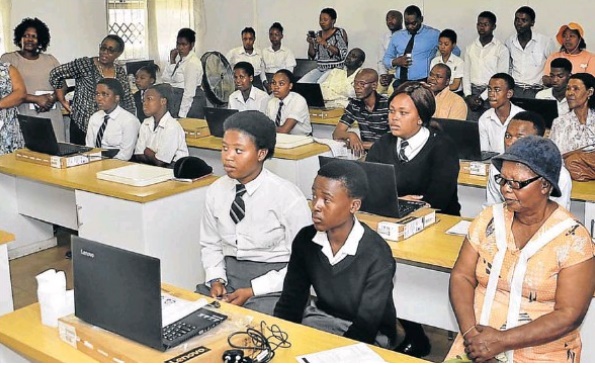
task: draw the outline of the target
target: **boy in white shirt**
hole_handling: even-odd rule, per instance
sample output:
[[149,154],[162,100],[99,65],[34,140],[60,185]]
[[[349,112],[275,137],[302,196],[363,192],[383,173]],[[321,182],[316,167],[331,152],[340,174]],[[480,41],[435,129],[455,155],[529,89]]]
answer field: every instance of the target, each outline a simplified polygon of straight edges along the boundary
[[431,60],[429,69],[431,70],[435,65],[440,63],[445,64],[451,69],[451,77],[449,85],[449,90],[455,92],[459,92],[463,90],[463,86],[462,81],[464,73],[464,61],[459,57],[452,53],[457,44],[457,35],[455,31],[451,29],[445,29],[440,33],[439,38],[438,48],[440,55]]

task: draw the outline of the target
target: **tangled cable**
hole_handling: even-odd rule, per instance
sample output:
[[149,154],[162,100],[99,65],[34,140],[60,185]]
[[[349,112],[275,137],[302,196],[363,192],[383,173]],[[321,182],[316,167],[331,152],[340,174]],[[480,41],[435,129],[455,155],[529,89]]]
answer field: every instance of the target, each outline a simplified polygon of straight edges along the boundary
[[[276,324],[269,327],[264,320],[260,322],[260,330],[253,328],[249,328],[245,331],[234,332],[228,336],[228,343],[233,349],[248,350],[252,352],[251,356],[244,357],[244,362],[258,362],[265,363],[271,361],[275,355],[275,351],[279,348],[287,348],[291,347],[291,343],[288,340],[288,334],[280,329]],[[236,336],[241,336],[245,340],[243,345],[235,344],[233,340]],[[242,335],[248,336],[252,343],[250,345],[248,342]]]

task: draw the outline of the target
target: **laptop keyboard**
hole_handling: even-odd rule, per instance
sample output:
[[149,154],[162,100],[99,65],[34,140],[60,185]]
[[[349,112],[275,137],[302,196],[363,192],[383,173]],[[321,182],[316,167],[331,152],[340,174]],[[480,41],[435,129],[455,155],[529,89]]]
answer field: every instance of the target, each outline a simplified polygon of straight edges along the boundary
[[497,152],[487,151],[481,151],[480,157],[481,155],[481,161],[484,161],[489,160],[493,157],[499,154]]
[[165,340],[173,342],[183,342],[185,339],[190,338],[196,335],[198,331],[196,326],[192,325],[181,320],[167,326],[162,329],[162,335]]
[[90,147],[82,146],[69,144],[65,143],[58,143],[59,151],[59,156],[63,156],[75,154],[84,153],[91,151],[94,148]]
[[399,214],[401,218],[419,209],[425,205],[425,202],[413,201],[401,199],[399,199]]

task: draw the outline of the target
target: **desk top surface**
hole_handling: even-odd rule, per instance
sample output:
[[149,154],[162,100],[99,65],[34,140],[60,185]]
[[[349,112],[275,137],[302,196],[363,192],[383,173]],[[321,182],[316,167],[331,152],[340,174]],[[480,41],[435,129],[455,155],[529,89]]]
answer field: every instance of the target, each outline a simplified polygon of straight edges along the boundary
[[[95,362],[97,361],[60,340],[57,329],[41,325],[39,305],[36,303],[0,317],[0,342],[8,347],[37,362]],[[269,325],[274,323],[289,334],[289,341],[293,344],[289,349],[277,349],[273,362],[296,362],[296,356],[298,356],[356,343],[352,340],[262,314],[226,303],[222,303],[221,310],[228,313],[234,313],[253,316],[255,324],[265,319]],[[399,353],[372,346],[369,346],[388,362],[426,362]],[[187,299],[198,299],[199,295],[164,283],[163,289],[171,294]]]
[[[275,148],[274,158],[290,160],[299,160],[321,154],[330,151],[329,147],[325,145],[317,143],[313,143],[294,148],[286,149]],[[223,139],[211,136],[200,138],[186,139],[187,145],[190,147],[212,150],[216,151],[220,151],[222,147],[222,140]]]
[[[457,258],[464,239],[462,236],[452,235],[446,234],[446,231],[463,219],[459,217],[441,214],[436,214],[437,222],[405,240],[399,241],[387,241],[391,248],[394,258],[409,261],[417,264],[433,266],[449,270],[453,267]],[[372,229],[377,230],[378,221],[396,221],[394,219],[372,215],[365,213],[359,213],[357,219],[368,224]]]
[[169,181],[144,187],[138,187],[96,179],[97,172],[128,165],[132,163],[113,159],[102,160],[64,169],[59,169],[17,160],[14,153],[0,156],[0,173],[11,175],[66,188],[75,189],[142,203],[151,201],[170,196],[204,186],[208,186],[218,178],[214,176],[210,176],[192,183]]
[[11,233],[0,230],[0,245],[9,243],[15,240],[15,236]]

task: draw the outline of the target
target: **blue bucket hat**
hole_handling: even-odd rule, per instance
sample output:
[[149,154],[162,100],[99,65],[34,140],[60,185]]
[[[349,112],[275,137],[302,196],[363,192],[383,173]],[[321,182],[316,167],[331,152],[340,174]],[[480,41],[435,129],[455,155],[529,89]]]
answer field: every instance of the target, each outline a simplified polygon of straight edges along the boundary
[[538,136],[528,136],[520,139],[510,146],[506,152],[493,158],[492,163],[500,172],[504,161],[509,161],[522,163],[528,167],[534,172],[548,181],[553,188],[551,196],[556,197],[561,197],[561,191],[558,185],[562,163],[561,153],[558,148],[551,140]]

